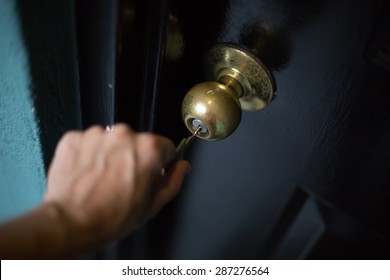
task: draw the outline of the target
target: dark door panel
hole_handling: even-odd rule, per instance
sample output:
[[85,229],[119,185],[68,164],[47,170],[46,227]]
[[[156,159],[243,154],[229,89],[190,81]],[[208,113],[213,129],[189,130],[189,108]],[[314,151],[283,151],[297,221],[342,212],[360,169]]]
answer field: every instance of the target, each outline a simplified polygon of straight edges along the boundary
[[[390,123],[389,24],[390,11],[387,1],[358,0],[286,1],[282,0],[180,1],[148,1],[124,0],[119,4],[116,74],[116,121],[125,121],[137,129],[153,131],[169,137],[176,142],[189,134],[181,120],[180,108],[183,97],[193,85],[204,80],[203,57],[214,44],[226,42],[236,44],[256,54],[270,70],[276,82],[277,98],[266,108],[257,112],[244,112],[240,126],[230,138],[216,142],[196,141],[188,157],[194,167],[180,195],[158,216],[118,246],[120,258],[225,259],[277,258],[388,258],[390,230],[390,171],[389,128]],[[344,255],[330,248],[344,248]],[[297,194],[297,186],[304,192],[303,196]],[[351,226],[342,227],[340,220]],[[310,235],[311,230],[319,235]],[[311,241],[309,249],[306,240]]]

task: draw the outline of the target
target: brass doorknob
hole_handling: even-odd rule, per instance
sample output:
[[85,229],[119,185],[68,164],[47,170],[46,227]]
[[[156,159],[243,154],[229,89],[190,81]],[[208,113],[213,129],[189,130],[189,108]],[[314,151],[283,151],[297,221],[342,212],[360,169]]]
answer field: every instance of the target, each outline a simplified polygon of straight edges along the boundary
[[266,68],[256,57],[246,50],[236,46],[227,44],[223,44],[212,47],[206,58],[206,70],[208,77],[213,81],[203,82],[198,84],[191,88],[184,98],[182,105],[182,118],[188,129],[193,133],[198,130],[197,137],[207,140],[220,140],[232,134],[238,126],[241,120],[241,109],[248,110],[258,110],[264,108],[271,102],[275,95],[275,87],[272,77]]

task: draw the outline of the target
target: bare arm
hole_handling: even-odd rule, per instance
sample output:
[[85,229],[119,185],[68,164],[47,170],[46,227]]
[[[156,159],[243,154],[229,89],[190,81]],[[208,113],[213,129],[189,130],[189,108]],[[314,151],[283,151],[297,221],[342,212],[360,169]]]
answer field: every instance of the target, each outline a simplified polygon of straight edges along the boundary
[[39,207],[20,217],[0,226],[0,259],[61,258],[76,257],[80,254],[91,252],[100,246],[126,234],[158,212],[180,189],[182,182],[190,167],[188,162],[180,161],[172,164],[165,175],[161,177],[161,169],[171,163],[175,153],[173,143],[166,138],[146,133],[136,133],[126,126],[119,123],[113,131],[106,134],[101,127],[94,127],[84,132],[70,132],[63,137],[58,146],[48,174],[47,193],[43,202]]

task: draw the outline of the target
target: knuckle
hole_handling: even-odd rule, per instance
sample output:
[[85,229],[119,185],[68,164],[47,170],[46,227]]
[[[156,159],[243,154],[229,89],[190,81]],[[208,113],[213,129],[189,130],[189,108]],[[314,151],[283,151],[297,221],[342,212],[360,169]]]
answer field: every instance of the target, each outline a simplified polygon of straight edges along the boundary
[[91,134],[93,135],[97,134],[101,134],[105,131],[104,130],[101,126],[98,125],[94,125],[89,128],[88,129],[85,133],[87,134]]
[[140,135],[140,143],[144,148],[144,149],[149,151],[154,152],[161,150],[161,144],[156,137],[151,134],[145,133]]
[[125,138],[129,138],[133,133],[132,129],[127,125],[122,123],[118,123],[120,124],[116,124],[113,130],[108,134],[114,136],[112,137]]
[[165,164],[169,161],[173,159],[174,153],[174,148],[173,143],[166,139],[160,136],[149,133],[143,133],[139,135],[137,140],[139,147],[140,152],[141,152],[143,157],[149,162],[153,161],[155,165],[156,164]]
[[119,123],[114,126],[114,131],[113,129],[114,133],[116,131],[123,133],[127,133],[128,134],[132,132],[132,129],[127,125],[123,123]]
[[65,154],[65,155],[77,149],[80,142],[81,134],[81,132],[73,131],[69,131],[64,134],[64,135],[60,140],[57,146],[55,153],[58,154]]
[[144,140],[144,142],[145,146],[149,148],[154,150],[158,150],[160,148],[159,141],[158,143],[157,138],[151,135],[145,135]]
[[139,159],[143,164],[149,168],[156,168],[158,169],[162,167],[162,146],[161,144],[156,137],[151,134],[149,134],[143,133],[138,139],[139,143],[138,148]]
[[77,142],[81,134],[80,132],[74,131],[69,131],[65,133],[60,142],[60,145],[64,145],[69,146],[67,145],[72,145]]

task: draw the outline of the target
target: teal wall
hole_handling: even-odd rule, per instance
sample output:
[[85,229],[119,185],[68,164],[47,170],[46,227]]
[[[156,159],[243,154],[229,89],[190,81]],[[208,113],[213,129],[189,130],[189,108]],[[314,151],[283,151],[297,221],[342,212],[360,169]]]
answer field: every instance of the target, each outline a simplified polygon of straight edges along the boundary
[[56,144],[63,133],[68,130],[81,127],[77,71],[76,48],[74,26],[74,17],[72,1],[61,0],[43,1],[32,1],[0,0],[0,222],[28,210],[41,202],[45,191],[45,172],[49,164]]
[[0,220],[4,219],[27,210],[40,202],[44,193],[45,175],[37,122],[31,91],[31,75],[28,62],[28,55],[23,41],[15,0],[0,0],[0,127],[1,131],[0,138]]

